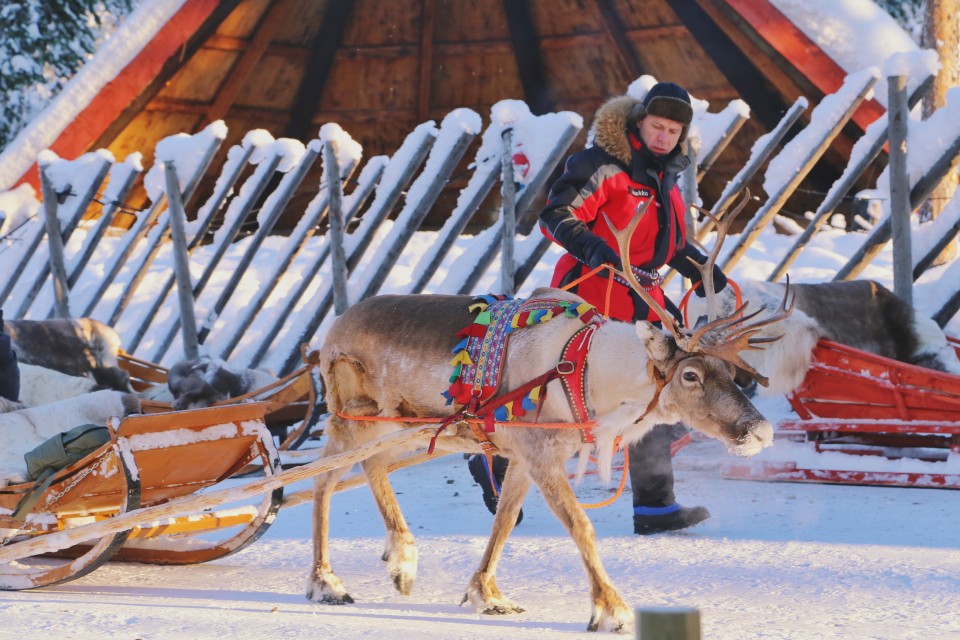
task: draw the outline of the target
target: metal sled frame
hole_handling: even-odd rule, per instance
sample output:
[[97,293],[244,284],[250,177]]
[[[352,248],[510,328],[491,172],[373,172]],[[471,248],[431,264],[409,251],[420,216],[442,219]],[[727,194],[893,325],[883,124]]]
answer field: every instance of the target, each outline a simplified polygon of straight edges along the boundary
[[[320,421],[325,411],[325,405],[322,401],[322,384],[317,366],[319,362],[319,351],[309,351],[304,344],[301,349],[303,365],[275,382],[238,397],[230,398],[216,403],[212,406],[223,406],[250,401],[267,402],[265,422],[270,429],[293,427],[285,436],[279,446],[280,450],[297,449],[305,441]],[[155,385],[166,385],[168,370],[162,366],[122,352],[119,356],[119,366],[129,373],[134,390],[141,391]],[[162,412],[173,410],[169,403],[154,401],[143,401],[144,412]]]
[[[800,461],[763,461],[726,464],[725,475],[730,478],[960,489],[960,416],[960,376],[919,367],[879,356],[822,339],[815,349],[811,366],[802,384],[788,399],[799,418],[781,421],[777,426],[777,439],[806,443],[807,450],[822,453],[841,453],[843,457],[821,456],[825,464],[812,468]],[[912,470],[905,463],[900,470],[864,470],[852,462],[847,468],[841,463],[844,456],[881,456],[890,460],[920,460],[933,463],[934,471]],[[960,353],[960,341],[948,337],[952,347]]]
[[[0,488],[0,526],[3,538],[0,550],[16,559],[0,566],[0,589],[11,590],[43,587],[79,578],[112,559],[161,564],[184,564],[208,561],[238,551],[259,538],[274,519],[281,504],[283,489],[278,488],[264,494],[258,505],[244,505],[221,511],[203,511],[155,521],[146,521],[80,544],[45,550],[56,551],[57,559],[28,551],[18,555],[18,548],[28,549],[36,539],[118,517],[144,507],[160,505],[223,482],[254,461],[262,465],[268,476],[280,472],[279,458],[263,421],[267,403],[246,403],[228,406],[166,413],[136,415],[110,421],[111,441],[56,475],[22,522],[9,516],[35,484],[27,483]],[[195,535],[223,530],[224,536],[214,540],[200,539]]]

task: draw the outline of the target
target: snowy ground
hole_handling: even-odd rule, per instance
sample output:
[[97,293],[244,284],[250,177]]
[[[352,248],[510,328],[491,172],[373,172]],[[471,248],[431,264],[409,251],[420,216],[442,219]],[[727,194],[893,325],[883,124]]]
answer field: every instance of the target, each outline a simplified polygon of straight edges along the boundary
[[[80,580],[42,590],[0,593],[0,638],[323,638],[588,638],[589,602],[585,578],[576,549],[534,488],[525,504],[525,519],[510,538],[498,573],[501,590],[528,610],[515,616],[480,616],[467,606],[458,606],[468,579],[480,560],[491,520],[461,456],[451,456],[393,474],[393,482],[420,550],[420,571],[412,596],[395,593],[380,559],[384,531],[369,492],[363,487],[334,496],[332,542],[334,565],[358,604],[337,607],[310,603],[303,597],[311,554],[309,505],[284,510],[262,539],[237,555],[201,565],[172,567],[111,563]],[[960,543],[956,527],[960,491],[769,483],[723,479],[724,448],[712,441],[695,441],[675,457],[679,497],[683,503],[707,505],[714,517],[690,531],[650,537],[633,536],[629,493],[611,506],[591,511],[606,568],[632,606],[680,606],[700,609],[704,639],[943,639],[960,637]],[[609,492],[588,478],[578,492],[584,502],[599,501]],[[780,410],[783,401],[761,401],[769,414]]]

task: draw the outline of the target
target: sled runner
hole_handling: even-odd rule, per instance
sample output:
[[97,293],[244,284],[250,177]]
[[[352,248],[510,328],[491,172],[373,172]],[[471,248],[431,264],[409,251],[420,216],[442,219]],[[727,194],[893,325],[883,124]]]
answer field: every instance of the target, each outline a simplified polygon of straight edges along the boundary
[[[78,461],[54,474],[49,481],[17,484],[0,488],[0,549],[13,553],[26,541],[114,517],[141,507],[161,504],[223,482],[252,462],[260,462],[269,474],[279,471],[278,456],[263,421],[267,403],[246,403],[227,406],[166,413],[141,414],[110,420],[110,441]],[[48,550],[71,556],[69,560],[34,557],[28,553],[9,564],[0,564],[0,588],[9,590],[42,587],[82,577],[111,558],[161,564],[199,563],[232,553],[255,541],[272,522],[281,502],[282,488],[266,494],[258,505],[247,505],[223,511],[206,511],[171,519],[145,522],[80,546]],[[27,496],[37,500],[19,519],[12,514]],[[212,541],[201,541],[193,535],[218,530],[229,532]]]
[[[111,440],[77,462],[58,472],[21,520],[11,514],[37,483],[16,484],[0,488],[0,590],[18,590],[44,587],[80,578],[110,560],[163,564],[191,564],[213,560],[238,551],[258,539],[272,523],[281,507],[298,505],[309,500],[309,491],[291,496],[292,500],[282,504],[283,486],[360,461],[389,447],[403,445],[433,429],[410,429],[384,436],[355,450],[281,471],[278,455],[263,421],[269,403],[260,402],[164,413],[140,414],[110,421]],[[235,483],[223,483],[252,462],[260,462],[265,476]],[[362,483],[362,477],[345,481],[340,489]]]
[[[811,366],[802,384],[788,398],[798,418],[781,421],[777,426],[778,443],[770,452],[753,461],[729,464],[726,468],[727,478],[946,488],[960,488],[960,376],[911,365],[822,339],[815,349]],[[960,341],[948,337],[952,347],[960,353]]]
[[[317,351],[308,351],[304,344],[301,350],[303,365],[289,374],[270,384],[239,396],[216,402],[211,406],[222,406],[251,401],[267,403],[265,421],[271,432],[284,434],[279,445],[280,450],[297,449],[307,439],[325,412],[319,375],[316,368],[319,356]],[[119,364],[130,376],[133,389],[139,392],[154,386],[167,384],[167,369],[160,365],[123,353],[119,353]],[[148,400],[142,402],[145,412],[163,412],[172,410],[170,403]]]

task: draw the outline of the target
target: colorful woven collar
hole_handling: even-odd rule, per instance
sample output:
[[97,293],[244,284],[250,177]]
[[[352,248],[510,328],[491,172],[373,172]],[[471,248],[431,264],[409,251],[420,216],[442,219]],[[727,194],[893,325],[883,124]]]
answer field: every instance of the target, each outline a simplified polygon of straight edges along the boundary
[[[472,402],[481,403],[493,397],[499,389],[509,336],[515,329],[537,325],[559,316],[578,318],[585,324],[598,316],[596,309],[589,304],[553,299],[516,299],[495,295],[483,295],[473,299],[469,307],[470,312],[478,314],[473,323],[456,334],[463,339],[453,348],[451,387],[444,393],[448,404],[466,405]],[[504,421],[525,416],[526,411],[535,409],[542,389],[536,388],[520,400],[505,404],[495,411],[497,421]]]

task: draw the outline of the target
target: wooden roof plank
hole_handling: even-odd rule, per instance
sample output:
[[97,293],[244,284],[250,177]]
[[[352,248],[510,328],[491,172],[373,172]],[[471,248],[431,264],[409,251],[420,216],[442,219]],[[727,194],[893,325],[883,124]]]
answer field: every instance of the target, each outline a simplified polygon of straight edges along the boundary
[[419,120],[427,120],[429,111],[431,90],[431,80],[433,64],[433,46],[436,15],[436,0],[422,0],[421,17],[421,44],[419,58],[419,80],[417,104],[417,114]]
[[254,35],[249,44],[242,53],[217,93],[217,97],[207,111],[206,116],[207,123],[223,118],[226,114],[244,83],[248,80],[253,69],[260,61],[289,11],[295,4],[295,0],[277,0],[270,4],[257,27]]
[[555,98],[547,80],[547,74],[540,50],[540,38],[536,30],[528,0],[501,0],[515,54],[517,66],[527,103],[534,115],[548,113],[554,110]]
[[644,66],[636,52],[629,44],[625,28],[614,8],[611,0],[594,0],[600,12],[608,39],[619,63],[629,78],[639,78],[644,72]]
[[286,136],[295,139],[304,139],[311,130],[314,114],[319,108],[321,95],[330,73],[346,25],[354,12],[356,0],[328,0],[322,24],[311,42],[309,59],[304,67],[305,71],[286,128]]

